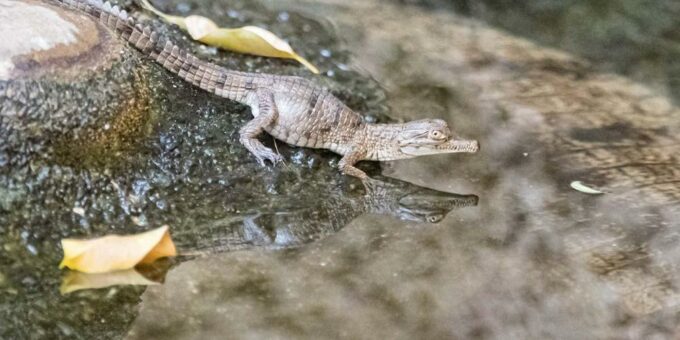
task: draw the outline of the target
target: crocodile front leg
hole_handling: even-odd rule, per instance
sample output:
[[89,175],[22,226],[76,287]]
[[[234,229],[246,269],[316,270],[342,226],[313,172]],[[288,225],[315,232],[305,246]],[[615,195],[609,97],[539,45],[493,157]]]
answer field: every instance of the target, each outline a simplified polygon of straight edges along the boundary
[[363,181],[368,180],[368,175],[363,171],[353,166],[359,161],[365,157],[365,151],[360,149],[358,150],[353,150],[343,156],[340,161],[338,165],[339,168],[344,174],[352,176],[357,177]]
[[265,160],[269,160],[274,165],[279,162],[284,161],[282,157],[269,148],[265,147],[256,137],[268,126],[275,122],[278,116],[278,111],[274,99],[273,93],[267,89],[257,89],[258,109],[259,114],[240,129],[240,143],[246,147],[256,158],[259,163],[263,166],[265,165]]

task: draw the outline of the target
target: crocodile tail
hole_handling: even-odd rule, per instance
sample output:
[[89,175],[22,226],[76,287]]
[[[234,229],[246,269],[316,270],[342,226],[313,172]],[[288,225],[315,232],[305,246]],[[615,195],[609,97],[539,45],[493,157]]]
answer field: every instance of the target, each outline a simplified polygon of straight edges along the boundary
[[171,41],[160,36],[149,27],[138,24],[134,18],[117,6],[100,0],[55,0],[68,8],[78,10],[91,16],[110,29],[145,55],[179,77],[200,88],[226,98],[242,102],[246,100],[247,95],[253,87],[253,76],[242,72],[233,71],[212,63],[201,60],[190,53],[180,48]]

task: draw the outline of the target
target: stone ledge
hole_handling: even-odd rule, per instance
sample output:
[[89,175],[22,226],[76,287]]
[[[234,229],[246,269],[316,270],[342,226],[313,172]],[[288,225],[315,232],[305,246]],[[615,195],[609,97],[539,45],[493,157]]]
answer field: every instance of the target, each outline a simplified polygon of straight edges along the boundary
[[127,144],[143,131],[143,127],[147,121],[149,102],[147,72],[141,59],[107,29],[86,15],[41,2],[0,0],[0,19],[3,23],[0,33],[0,39],[4,42],[0,50],[0,168],[21,167],[36,156],[51,157],[55,154],[54,147],[58,145],[60,159],[78,163],[92,154],[102,158],[101,151],[113,151]]

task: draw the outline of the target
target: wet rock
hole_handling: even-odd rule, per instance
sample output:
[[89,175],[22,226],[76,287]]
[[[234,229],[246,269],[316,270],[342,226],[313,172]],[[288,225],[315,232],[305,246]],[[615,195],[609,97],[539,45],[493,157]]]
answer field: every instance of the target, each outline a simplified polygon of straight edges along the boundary
[[[4,112],[13,112],[12,129],[3,129],[9,143],[0,146],[0,162],[3,151],[11,161],[0,173],[0,269],[6,279],[0,290],[0,301],[11,301],[11,313],[0,313],[0,338],[60,338],[71,332],[83,338],[116,338],[127,329],[142,290],[131,286],[59,296],[60,273],[57,267],[61,253],[59,239],[66,237],[138,232],[167,222],[178,245],[191,249],[241,249],[245,247],[298,245],[335,232],[362,209],[339,215],[317,214],[320,194],[331,191],[340,201],[361,203],[360,184],[340,174],[335,167],[338,157],[326,152],[310,152],[298,158],[303,163],[314,162],[314,170],[304,166],[261,167],[238,142],[238,129],[251,117],[247,107],[194,88],[110,37],[111,54],[90,68],[60,73],[61,67],[51,66],[35,74],[19,74],[4,82],[12,91],[2,90],[3,112],[1,127],[10,126]],[[277,20],[278,12],[270,12],[256,1],[235,1],[229,5],[192,1],[186,3],[196,14],[204,14],[227,26],[248,24],[266,27],[287,40],[322,70],[333,70],[334,78],[315,77],[356,107],[384,119],[385,108],[377,106],[385,97],[375,82],[346,68],[349,54],[340,47],[329,25],[291,12],[286,22]],[[205,47],[190,40],[176,27],[151,19],[129,4],[126,9],[140,15],[144,22],[198,56],[233,69],[311,77],[308,71],[291,61],[234,54]],[[100,143],[92,143],[88,136],[115,130],[116,117],[128,117],[121,110],[139,118],[152,117],[147,138],[135,132],[126,139],[116,134]],[[78,13],[65,12],[42,3],[32,3],[60,13],[59,18],[81,17]],[[296,151],[279,143],[278,149],[287,160]],[[256,215],[256,227],[244,228],[244,217]],[[124,111],[125,94],[134,99],[133,109]],[[361,166],[373,175],[380,170],[374,163]],[[333,51],[333,58],[325,58],[318,52],[325,47]],[[24,109],[32,119],[19,120],[16,114]],[[22,281],[29,275],[39,284],[27,286]],[[174,13],[176,6],[157,4],[163,10]],[[303,227],[296,224],[299,218],[308,222]],[[276,225],[289,220],[290,228]],[[272,146],[272,140],[263,136],[263,142]],[[87,149],[100,144],[109,148]],[[121,125],[136,119],[121,119]],[[109,37],[105,29],[100,35]]]
[[0,40],[4,41],[0,49],[0,157],[3,168],[18,168],[26,165],[29,160],[36,157],[55,157],[63,163],[78,164],[83,161],[104,158],[126,146],[140,135],[147,120],[149,98],[147,79],[139,58],[105,28],[87,16],[67,10],[45,2],[0,0]]

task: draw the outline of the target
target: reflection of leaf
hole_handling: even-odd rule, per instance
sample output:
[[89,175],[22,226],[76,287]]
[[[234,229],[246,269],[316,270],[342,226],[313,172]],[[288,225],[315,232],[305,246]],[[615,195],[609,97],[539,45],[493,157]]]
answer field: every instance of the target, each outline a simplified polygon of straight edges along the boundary
[[150,280],[133,268],[125,270],[103,273],[84,273],[76,271],[70,271],[64,275],[60,289],[61,294],[67,294],[78,290],[87,289],[94,289],[103,288],[115,285],[156,285],[160,283]]
[[599,194],[603,194],[603,192],[592,188],[587,186],[581,182],[579,181],[574,181],[570,183],[571,187],[576,190],[583,193],[596,195]]
[[253,26],[247,26],[239,28],[220,28],[210,19],[202,16],[192,15],[185,18],[181,17],[168,15],[161,12],[156,9],[146,0],[142,0],[142,5],[166,21],[177,25],[188,32],[193,39],[209,45],[236,52],[256,55],[270,57],[294,59],[302,64],[315,74],[319,73],[318,69],[304,58],[295,53],[289,44],[271,32],[261,28]]
[[159,258],[176,255],[176,249],[170,237],[167,225],[159,228],[139,234],[122,236],[114,235],[88,240],[63,239],[62,244],[64,256],[59,268],[67,267],[71,269],[89,273],[99,273],[133,268],[136,264],[153,262]]

